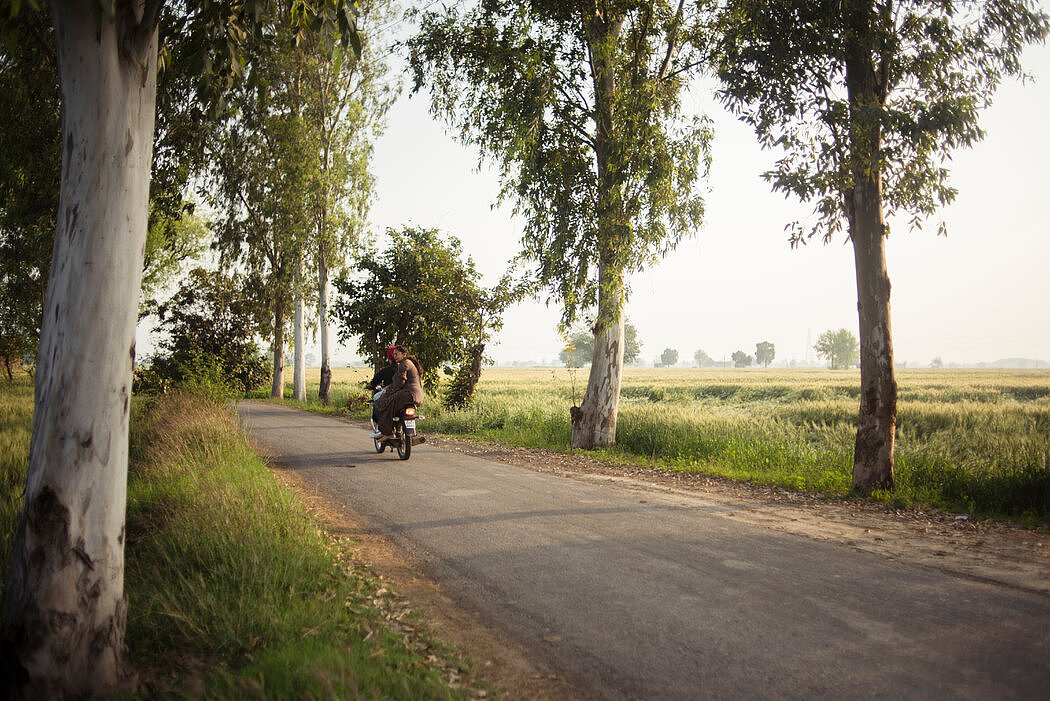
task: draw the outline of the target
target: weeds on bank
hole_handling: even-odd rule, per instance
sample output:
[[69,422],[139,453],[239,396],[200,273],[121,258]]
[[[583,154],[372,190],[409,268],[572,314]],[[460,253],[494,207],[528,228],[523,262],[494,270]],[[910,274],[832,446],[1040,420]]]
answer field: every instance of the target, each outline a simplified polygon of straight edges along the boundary
[[280,485],[242,437],[230,409],[183,394],[157,400],[138,423],[133,441],[135,461],[129,482],[127,579],[129,592],[128,644],[137,667],[154,671],[157,691],[164,692],[185,674],[185,660],[170,655],[173,649],[201,666],[199,682],[207,697],[328,698],[465,698],[468,692],[450,687],[440,667],[427,662],[433,644],[420,637],[407,636],[405,624],[388,622],[383,603],[389,593],[368,572],[354,566],[337,545],[320,531],[297,498]]
[[[600,459],[717,476],[836,496],[849,494],[859,396],[859,374],[851,371],[792,370],[755,370],[737,371],[627,368],[624,375],[615,448],[591,453]],[[905,370],[898,372],[899,391],[896,454],[896,490],[874,496],[896,506],[933,506],[981,517],[1007,518],[1031,525],[1050,524],[1050,373],[1045,371]],[[424,431],[469,436],[517,446],[567,452],[570,439],[571,377],[564,368],[486,368],[471,407],[450,413],[437,398],[426,401]],[[356,371],[337,369],[332,389],[353,387],[347,380]]]
[[31,377],[26,372],[17,372],[14,382],[0,381],[0,559],[0,582],[6,582],[10,563],[11,542],[13,537],[26,480],[32,425],[33,403],[33,385]]
[[[470,698],[472,691],[459,685],[472,674],[452,652],[418,632],[417,622],[374,576],[351,562],[347,542],[332,540],[321,531],[295,496],[281,487],[238,430],[235,416],[225,402],[176,393],[133,404],[125,557],[125,591],[128,598],[127,641],[130,662],[144,683],[131,698],[414,698],[447,699]],[[0,383],[0,555],[6,583],[11,538],[22,501],[32,420],[32,382]]]

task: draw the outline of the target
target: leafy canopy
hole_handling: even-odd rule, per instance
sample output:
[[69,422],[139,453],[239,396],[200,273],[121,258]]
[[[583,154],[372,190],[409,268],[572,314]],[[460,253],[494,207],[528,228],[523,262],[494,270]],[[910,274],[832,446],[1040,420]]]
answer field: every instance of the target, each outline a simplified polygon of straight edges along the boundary
[[346,343],[356,336],[360,353],[378,367],[385,363],[385,348],[396,342],[404,345],[420,360],[424,370],[424,383],[432,389],[439,381],[438,368],[461,359],[470,343],[476,342],[475,323],[482,298],[478,274],[471,259],[463,260],[460,242],[455,237],[442,238],[436,229],[405,227],[386,231],[390,245],[384,250],[366,250],[360,257],[355,271],[333,281],[338,294],[333,307],[333,315],[340,323],[339,338]]
[[193,381],[199,372],[217,370],[222,383],[240,393],[256,388],[266,381],[268,376],[267,364],[255,340],[255,304],[245,290],[243,278],[197,268],[192,270],[178,291],[158,308],[159,327],[163,338],[155,355],[137,377],[141,385],[135,389],[161,390],[169,386]]
[[[1049,17],[1029,0],[998,0],[994,2],[955,0],[853,0],[838,2],[783,0],[729,0],[719,17],[722,38],[718,46],[718,75],[724,86],[719,96],[730,110],[754,127],[764,148],[779,147],[784,152],[775,169],[763,174],[775,190],[814,203],[814,221],[788,225],[793,245],[820,233],[829,241],[848,220],[852,183],[851,156],[850,145],[866,123],[878,130],[878,149],[868,167],[880,172],[885,214],[910,213],[913,228],[957,195],[944,165],[955,148],[970,146],[984,136],[977,119],[1003,77],[1022,75],[1020,56],[1025,45],[1046,39]],[[878,98],[874,104],[849,104],[845,82],[846,62],[850,51],[870,52]],[[851,20],[859,15],[868,19],[860,30]]]
[[[681,116],[680,92],[701,61],[695,45],[700,23],[699,4],[611,3],[600,18],[596,9],[552,0],[483,0],[465,11],[457,5],[422,14],[420,32],[408,42],[416,91],[429,83],[433,112],[448,119],[463,140],[478,146],[484,159],[490,159],[500,168],[501,199],[512,199],[524,225],[522,257],[536,265],[537,279],[562,301],[566,326],[598,300],[598,270],[604,263],[618,274],[636,270],[660,257],[701,224],[703,201],[693,186],[705,167],[711,134],[705,119]],[[588,27],[606,20],[620,29],[599,46],[588,43]],[[614,88],[611,95],[598,95],[595,65],[611,65]],[[604,212],[615,210],[620,221],[610,222]]]
[[[577,327],[568,334],[566,347],[559,354],[559,360],[568,367],[578,368],[590,363],[593,354],[594,344],[594,335],[592,330]],[[637,337],[637,328],[628,318],[625,322],[624,331],[624,350],[623,363],[630,364],[637,360],[641,352],[641,343]]]
[[739,368],[749,367],[752,365],[754,358],[741,350],[739,350],[732,353],[731,358],[734,364],[734,367]]
[[847,329],[843,328],[836,330],[830,330],[822,333],[814,347],[818,356],[827,360],[831,369],[844,369],[856,364],[859,357],[859,343],[857,337]]
[[755,358],[758,363],[766,367],[775,359],[775,346],[772,342],[764,341],[756,344],[756,351]]

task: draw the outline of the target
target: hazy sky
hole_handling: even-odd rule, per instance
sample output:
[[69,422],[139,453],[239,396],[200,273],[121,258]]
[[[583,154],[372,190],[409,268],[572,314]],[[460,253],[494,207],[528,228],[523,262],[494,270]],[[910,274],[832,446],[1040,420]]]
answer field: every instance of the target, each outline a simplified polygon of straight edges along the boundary
[[[1050,145],[1045,126],[1050,109],[1050,48],[1029,47],[1022,62],[1036,82],[1005,82],[981,121],[987,137],[973,149],[957,152],[949,165],[958,200],[919,231],[908,231],[907,221],[893,222],[886,248],[892,286],[891,311],[896,360],[926,367],[937,356],[946,363],[988,361],[1009,357],[1050,358],[1050,214],[1047,206]],[[719,360],[739,349],[753,355],[758,341],[775,343],[777,360],[815,359],[811,346],[823,331],[844,327],[857,332],[856,289],[852,249],[844,236],[827,246],[818,241],[792,251],[784,227],[788,222],[809,216],[810,208],[772,192],[759,173],[770,168],[778,153],[761,151],[750,128],[728,116],[706,90],[696,89],[686,107],[714,119],[715,137],[711,175],[703,185],[707,209],[705,225],[657,266],[632,276],[627,312],[642,341],[642,358],[651,361],[669,346],[685,361],[699,348]],[[489,284],[496,281],[518,248],[522,224],[510,217],[510,206],[492,210],[498,189],[493,169],[478,167],[476,150],[456,144],[428,113],[428,95],[409,96],[407,89],[389,114],[387,131],[376,147],[374,169],[378,182],[372,218],[377,232],[408,224],[436,228],[459,239]],[[556,331],[560,308],[532,300],[509,309],[504,329],[488,350],[496,361],[555,359],[561,347]],[[935,235],[939,219],[947,223],[948,237]]]

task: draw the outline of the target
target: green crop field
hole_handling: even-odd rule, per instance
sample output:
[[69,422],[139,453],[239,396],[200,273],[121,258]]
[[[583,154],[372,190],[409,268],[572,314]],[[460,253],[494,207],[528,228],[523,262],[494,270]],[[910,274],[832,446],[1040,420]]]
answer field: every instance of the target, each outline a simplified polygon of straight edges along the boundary
[[[596,451],[597,457],[620,462],[643,463],[663,469],[702,473],[835,495],[848,493],[859,398],[858,371],[786,370],[630,369],[625,371],[615,449]],[[1050,523],[1050,371],[946,370],[900,370],[896,458],[897,486],[893,493],[875,495],[899,506],[913,504],[932,505],[982,516],[997,516],[1033,523]],[[428,401],[423,431],[470,436],[522,446],[567,451],[570,437],[569,408],[585,388],[588,370],[486,368],[473,407],[450,413],[435,398]],[[372,373],[364,369],[342,368],[335,370],[333,404],[340,409]]]

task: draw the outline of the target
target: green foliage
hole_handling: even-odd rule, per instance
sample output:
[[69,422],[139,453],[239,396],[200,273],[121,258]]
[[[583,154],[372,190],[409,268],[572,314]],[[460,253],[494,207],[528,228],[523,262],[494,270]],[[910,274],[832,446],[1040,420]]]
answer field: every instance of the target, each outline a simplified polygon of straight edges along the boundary
[[831,369],[843,369],[848,368],[856,364],[859,354],[859,343],[855,335],[847,329],[843,328],[835,331],[830,330],[822,333],[814,347],[818,356],[827,360]]
[[8,371],[26,356],[35,356],[39,337],[44,294],[48,280],[58,204],[60,170],[61,166],[59,92],[52,31],[45,12],[23,12],[20,17],[0,19],[12,33],[8,41],[0,45],[0,358]]
[[757,344],[755,358],[758,363],[766,367],[775,359],[775,347],[773,343],[766,341]]
[[[570,332],[568,339],[568,346],[559,353],[559,361],[568,367],[582,367],[590,362],[593,355],[594,337],[592,330],[577,328]],[[624,350],[623,363],[628,364],[635,362],[640,354],[642,345],[637,336],[637,327],[629,320],[625,320],[624,329]]]
[[[566,324],[599,300],[599,268],[616,279],[651,262],[697,228],[702,216],[702,200],[692,187],[706,166],[710,132],[704,120],[682,117],[679,94],[697,67],[701,12],[693,3],[676,11],[668,1],[614,5],[604,14],[563,3],[487,0],[463,12],[454,6],[421,14],[419,33],[408,42],[416,90],[428,85],[434,113],[450,119],[465,140],[477,145],[501,170],[502,198],[513,199],[524,221],[523,256],[536,264],[539,282],[553,290],[564,305]],[[599,309],[598,327],[602,332],[620,312],[622,301],[610,287],[614,297]]]
[[642,343],[638,340],[637,329],[633,323],[629,320],[625,320],[624,331],[624,349],[623,362],[626,364],[634,363],[640,355],[641,351]]
[[311,213],[305,204],[318,195],[320,136],[302,117],[302,97],[294,80],[295,60],[280,49],[291,40],[289,27],[271,43],[253,44],[253,70],[264,85],[242,84],[229,98],[234,111],[224,121],[219,134],[221,146],[212,163],[214,183],[210,201],[219,213],[217,246],[227,260],[241,263],[246,269],[250,286],[257,290],[261,318],[269,318],[269,336],[276,346],[283,345],[284,320],[290,315],[312,227]]
[[179,291],[158,309],[159,327],[164,336],[157,353],[147,366],[138,371],[135,391],[156,392],[177,385],[211,396],[240,395],[265,383],[269,370],[254,339],[254,303],[243,288],[243,280],[198,268],[192,271]]
[[181,198],[181,192],[177,204],[173,205],[175,212],[165,211],[157,200],[152,201],[143,265],[142,294],[142,315],[155,312],[159,301],[158,296],[183,272],[186,266],[199,258],[211,233],[207,222],[195,214],[193,204]]
[[[615,449],[594,455],[612,461],[642,463],[663,469],[696,472],[834,495],[850,493],[859,388],[858,375],[824,371],[771,371],[757,375],[744,371],[627,369],[625,373]],[[1046,371],[900,371],[896,485],[892,499],[902,504],[941,507],[985,517],[1007,518],[1030,523],[1050,524],[1050,376]],[[569,440],[570,377],[568,371],[494,369],[483,375],[473,406],[463,411],[428,410],[427,430],[469,435],[508,444],[566,452]]]
[[[243,265],[258,299],[267,334],[274,347],[283,349],[286,322],[296,300],[311,303],[311,263],[326,270],[338,268],[364,227],[374,180],[368,171],[371,150],[368,140],[376,134],[377,121],[389,105],[389,94],[380,82],[384,64],[372,48],[367,59],[362,56],[364,44],[356,32],[340,37],[355,44],[354,55],[345,54],[336,43],[336,27],[345,25],[344,2],[258,4],[252,32],[244,36],[240,57],[251,69],[226,94],[212,141],[211,177],[213,185],[206,190],[220,216],[217,247],[227,261]],[[382,3],[367,2],[369,11]]]
[[566,346],[559,354],[559,359],[566,367],[579,368],[589,363],[593,355],[594,336],[592,332],[585,330],[574,330],[568,336]]
[[750,367],[754,359],[754,358],[741,350],[737,350],[730,356],[734,364],[734,367],[739,368]]
[[34,391],[32,379],[26,373],[18,373],[12,382],[0,382],[0,583],[6,584],[10,561],[11,545],[22,501],[26,482],[32,425]]
[[698,367],[706,367],[714,365],[714,360],[704,351],[701,349],[697,349],[694,354],[694,359]]
[[[809,229],[798,223],[792,225],[792,241],[797,243],[822,231],[826,241],[842,228],[852,212],[849,196],[855,186],[851,159],[863,159],[866,168],[879,172],[886,217],[899,211],[910,213],[913,228],[956,196],[943,166],[955,148],[970,146],[984,136],[977,119],[1004,77],[1021,75],[1020,56],[1025,46],[1046,39],[1048,15],[1026,0],[979,3],[921,0],[853,0],[837,3],[735,0],[725,4],[721,15],[718,74],[723,86],[720,96],[727,106],[755,129],[763,146],[785,150],[776,169],[764,174],[775,190],[814,203],[815,221]],[[851,104],[847,95],[847,63],[851,58],[871,63],[874,102]],[[865,143],[879,143],[875,153],[864,153]]]
[[661,353],[661,364],[666,367],[672,367],[677,364],[679,355],[677,349],[667,348]]
[[453,410],[466,408],[473,402],[476,386],[481,374],[480,349],[475,353],[471,353],[465,356],[454,373],[443,394],[443,405],[447,408]]
[[467,346],[477,338],[477,313],[482,304],[482,291],[478,285],[480,278],[471,259],[463,260],[460,242],[454,236],[444,240],[436,229],[405,227],[400,230],[388,229],[389,246],[385,251],[368,250],[360,257],[354,277],[344,276],[333,282],[339,294],[333,306],[333,316],[341,322],[340,337],[345,343],[358,336],[358,350],[378,367],[383,360],[387,346],[395,342],[405,345],[423,364],[425,385],[433,389],[439,378],[438,369],[463,357]]
[[533,291],[533,284],[527,279],[515,279],[511,269],[504,274],[498,284],[491,288],[478,290],[477,308],[469,312],[468,327],[468,336],[464,341],[466,350],[445,398],[446,406],[463,408],[472,402],[476,385],[480,378],[483,364],[492,362],[484,356],[485,348],[493,333],[498,332],[503,326],[503,314],[510,305],[520,300]]
[[[279,482],[252,450],[227,406],[176,393],[155,399],[134,421],[132,439],[134,463],[129,475],[126,560],[126,584],[128,596],[127,642],[131,663],[151,681],[149,696],[220,698],[262,696],[269,698],[467,698],[471,689],[451,689],[429,655],[449,665],[463,665],[434,642],[411,630],[403,610],[380,580],[350,558],[347,544],[325,536],[299,500]],[[197,679],[201,687],[187,685],[189,679]]]

